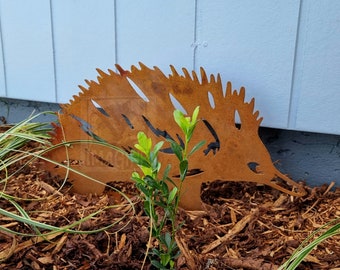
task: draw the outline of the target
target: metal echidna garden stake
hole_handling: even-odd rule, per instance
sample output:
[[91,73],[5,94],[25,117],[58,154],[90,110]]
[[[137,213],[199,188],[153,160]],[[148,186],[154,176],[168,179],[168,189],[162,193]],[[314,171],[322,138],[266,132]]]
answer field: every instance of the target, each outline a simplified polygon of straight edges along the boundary
[[[183,69],[184,75],[179,75],[173,66],[171,66],[172,74],[166,77],[156,66],[152,69],[140,63],[140,68],[133,66],[129,72],[116,65],[117,73],[110,70],[108,74],[98,69],[98,81],[86,81],[88,88],[80,86],[82,91],[67,104],[62,105],[58,123],[55,127],[53,143],[57,144],[63,141],[86,140],[99,138],[128,151],[134,147],[138,131],[143,131],[156,142],[168,138],[172,138],[180,142],[180,131],[173,119],[173,109],[181,105],[183,111],[191,113],[196,106],[200,106],[200,119],[192,139],[192,145],[205,139],[206,145],[191,157],[188,174],[183,184],[180,204],[184,209],[193,210],[201,208],[201,183],[217,180],[230,181],[248,181],[267,185],[294,196],[301,196],[305,193],[302,187],[274,167],[269,154],[258,135],[258,129],[262,120],[258,111],[254,112],[254,98],[249,102],[245,102],[245,90],[242,86],[239,92],[232,90],[232,84],[228,82],[224,93],[219,75],[208,78],[204,70],[200,70],[201,80],[194,71],[191,76],[187,70]],[[137,168],[125,156],[118,152],[109,150],[103,146],[91,144],[76,144],[65,151],[65,147],[58,148],[48,153],[48,157],[58,162],[63,162],[68,158],[71,162],[71,167],[104,183],[119,180],[130,181],[131,173]],[[73,182],[74,191],[81,193],[102,193],[105,185],[93,182],[71,171],[67,177]],[[164,148],[158,156],[164,168],[168,164],[172,165],[170,175],[176,183],[178,172],[178,161],[169,149],[169,145],[164,144]],[[65,175],[65,168],[50,166],[50,171],[59,175]],[[279,184],[278,180],[285,182],[291,189],[285,188]],[[236,124],[235,117],[237,111],[241,124]]]

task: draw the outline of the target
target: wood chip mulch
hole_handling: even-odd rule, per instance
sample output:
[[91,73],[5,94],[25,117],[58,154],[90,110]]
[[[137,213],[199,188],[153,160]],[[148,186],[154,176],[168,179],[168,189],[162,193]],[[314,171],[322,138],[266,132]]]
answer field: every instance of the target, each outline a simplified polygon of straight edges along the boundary
[[[101,196],[73,194],[68,183],[59,190],[62,180],[52,177],[48,173],[38,170],[35,164],[30,164],[13,177],[2,183],[0,188],[7,194],[21,199],[16,200],[32,219],[50,225],[62,227],[73,223],[94,212],[105,209],[72,229],[85,231],[81,234],[66,233],[60,232],[40,237],[32,226],[18,222],[0,214],[0,225],[21,234],[16,235],[0,230],[0,269],[116,269],[141,269],[149,236],[148,229],[148,219],[143,212],[141,200],[132,183],[120,182],[110,183],[129,195],[135,207],[135,213],[127,202],[109,189]],[[179,211],[179,221],[185,223],[177,235],[177,241],[182,253],[177,261],[176,269],[275,269],[289,258],[292,253],[307,236],[324,224],[340,216],[340,189],[328,184],[318,187],[305,187],[308,194],[301,198],[292,197],[267,187],[250,183],[234,182],[213,182],[202,187],[202,199],[204,203],[204,211]],[[297,269],[340,269],[340,238],[338,234],[320,244]],[[15,214],[20,214],[13,204],[2,197],[0,201],[0,208]],[[114,224],[110,228],[91,234],[84,233],[103,228]],[[145,269],[153,269],[147,259]],[[41,233],[49,232],[41,229]],[[0,179],[4,179],[3,172]]]

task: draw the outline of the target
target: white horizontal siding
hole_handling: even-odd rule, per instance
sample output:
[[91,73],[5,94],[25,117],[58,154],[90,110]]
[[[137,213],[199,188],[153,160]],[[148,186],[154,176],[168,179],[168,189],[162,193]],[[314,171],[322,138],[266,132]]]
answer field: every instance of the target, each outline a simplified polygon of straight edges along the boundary
[[253,0],[246,1],[218,1],[213,5],[208,1],[201,1],[199,7],[199,21],[197,59],[197,66],[203,66],[211,73],[220,73],[225,80],[229,80],[233,82],[234,87],[247,86],[247,98],[256,97],[256,108],[260,110],[264,118],[263,124],[267,126],[274,126],[280,128],[287,128],[292,74],[294,59],[295,43],[299,10],[299,2],[295,0],[285,1],[257,1],[255,5]]
[[52,1],[53,34],[54,36],[55,59],[56,74],[58,91],[57,94],[57,102],[67,102],[78,90],[77,85],[84,84],[84,79],[95,80],[98,74],[95,69],[98,67],[102,69],[113,68],[115,61],[115,6],[113,1],[109,0],[79,0],[75,1],[65,0]]
[[46,101],[55,101],[55,95],[52,42],[51,29],[50,10],[49,1],[41,0],[30,1],[20,0],[10,0],[12,1],[1,0],[0,5],[0,9],[1,29],[5,72],[7,89],[5,91],[7,97],[13,98]]
[[54,102],[67,102],[73,95],[78,93],[78,84],[84,84],[84,79],[95,80],[97,75],[95,68],[113,69],[116,62],[127,68],[141,61],[150,66],[158,66],[167,74],[171,63],[178,68],[184,67],[197,70],[202,66],[210,73],[221,73],[223,81],[231,80],[236,89],[242,85],[247,88],[247,98],[256,97],[256,107],[264,118],[263,124],[270,127],[340,134],[340,2],[331,0],[320,1],[272,0],[247,1],[217,0],[213,1],[195,0],[138,1],[126,0],[68,0],[48,1],[0,0],[0,93],[2,97]]
[[124,67],[129,67],[133,64],[137,64],[140,61],[151,67],[156,65],[166,73],[170,72],[169,65],[171,64],[179,68],[186,67],[191,70],[193,67],[193,45],[195,26],[195,1],[171,0],[165,0],[161,1],[157,0],[142,1],[128,0],[117,1],[117,19],[116,23],[117,27],[117,62]]
[[323,1],[303,1],[301,12],[300,28],[297,45],[297,59],[294,80],[290,128],[294,129],[327,133],[335,133],[340,134],[340,1],[325,0]]
[[[2,37],[1,22],[1,18],[0,21],[0,96],[7,96],[6,89],[5,73],[4,68],[3,52],[2,43]],[[1,13],[1,9],[0,11]]]

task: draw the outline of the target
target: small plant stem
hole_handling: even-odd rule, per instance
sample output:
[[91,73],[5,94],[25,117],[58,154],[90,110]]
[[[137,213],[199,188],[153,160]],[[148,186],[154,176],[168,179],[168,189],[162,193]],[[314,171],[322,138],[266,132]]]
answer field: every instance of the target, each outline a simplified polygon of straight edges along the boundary
[[[174,269],[179,250],[176,240],[176,233],[180,226],[177,223],[177,215],[183,183],[187,174],[188,168],[188,158],[206,142],[203,141],[196,145],[189,154],[188,148],[189,142],[197,122],[197,117],[199,109],[198,106],[194,112],[192,118],[184,116],[182,112],[175,110],[174,115],[175,120],[182,130],[185,136],[184,145],[182,141],[179,143],[171,139],[167,139],[171,146],[171,149],[178,159],[179,163],[180,177],[179,187],[170,185],[173,181],[168,176],[171,167],[169,163],[161,179],[157,176],[160,170],[161,164],[157,159],[158,153],[163,145],[163,142],[159,142],[152,149],[152,141],[143,132],[139,132],[137,136],[138,142],[135,147],[138,151],[132,150],[129,156],[130,160],[137,164],[141,169],[144,175],[140,176],[137,172],[132,173],[132,178],[135,182],[138,188],[144,195],[144,210],[150,221],[150,229],[147,251],[147,255],[151,246],[151,241],[153,236],[158,242],[158,247],[154,247],[150,253],[151,257],[151,264],[160,269]],[[159,216],[155,210],[159,207],[163,208],[164,213],[163,217],[159,220]],[[169,230],[167,222],[171,222],[171,233]],[[146,258],[145,256],[143,263],[144,268]]]
[[[146,250],[146,254],[148,254],[151,246],[152,236],[152,230],[149,231],[149,236]],[[145,269],[144,268],[146,262],[147,256],[144,256],[144,257],[141,269]],[[153,225],[153,218],[150,218],[150,226],[152,229]],[[150,204],[149,210],[151,214],[151,212],[152,208]]]

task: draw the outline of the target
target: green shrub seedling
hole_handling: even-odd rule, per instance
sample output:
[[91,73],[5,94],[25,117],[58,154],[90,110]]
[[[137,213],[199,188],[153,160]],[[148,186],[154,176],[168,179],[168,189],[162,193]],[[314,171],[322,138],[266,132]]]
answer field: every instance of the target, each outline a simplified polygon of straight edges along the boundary
[[[204,141],[200,142],[189,151],[188,146],[192,136],[198,120],[199,107],[195,107],[192,117],[186,117],[180,110],[175,110],[173,114],[175,121],[181,129],[184,135],[184,146],[172,140],[168,140],[174,153],[179,160],[180,186],[176,185],[169,176],[171,166],[169,163],[164,171],[163,176],[159,177],[161,164],[158,160],[158,155],[164,143],[163,141],[159,142],[153,147],[151,138],[148,138],[145,133],[139,132],[137,136],[138,143],[134,145],[136,150],[132,150],[128,158],[142,170],[142,175],[136,172],[132,172],[132,179],[141,193],[144,201],[144,210],[146,214],[150,219],[150,237],[148,245],[149,250],[152,238],[157,240],[158,243],[149,253],[152,265],[160,269],[174,269],[176,260],[180,253],[175,237],[176,233],[180,226],[177,221],[176,217],[179,203],[182,185],[187,173],[190,156],[204,145]],[[170,229],[166,226],[170,223]]]

